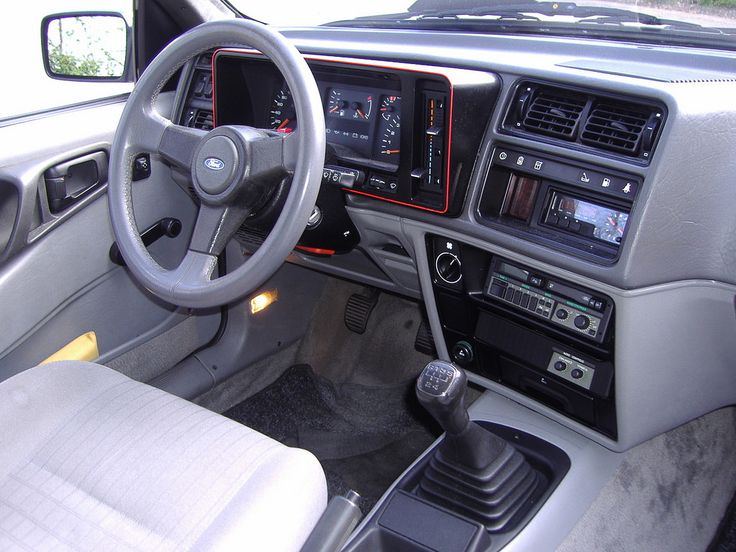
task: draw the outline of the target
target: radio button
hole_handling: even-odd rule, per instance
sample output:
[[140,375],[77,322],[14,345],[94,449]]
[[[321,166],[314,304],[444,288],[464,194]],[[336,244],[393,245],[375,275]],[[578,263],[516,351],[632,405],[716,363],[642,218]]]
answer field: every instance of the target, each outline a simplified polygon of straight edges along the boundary
[[506,290],[505,296],[505,300],[511,302],[514,294],[514,289],[510,287]]
[[529,283],[532,285],[536,287],[543,287],[543,282],[544,284],[543,278],[540,276],[535,275],[531,275],[529,279]]
[[536,297],[532,297],[529,304],[529,309],[533,311],[535,311],[537,307],[538,303],[538,298]]
[[490,290],[490,294],[497,297],[503,297],[505,292],[505,286],[502,285],[496,282],[493,282],[493,283]]
[[521,303],[521,307],[526,309],[528,307],[530,300],[530,295],[526,293],[522,295]]
[[513,297],[512,301],[515,305],[519,305],[521,301],[522,292],[520,290],[516,290]]

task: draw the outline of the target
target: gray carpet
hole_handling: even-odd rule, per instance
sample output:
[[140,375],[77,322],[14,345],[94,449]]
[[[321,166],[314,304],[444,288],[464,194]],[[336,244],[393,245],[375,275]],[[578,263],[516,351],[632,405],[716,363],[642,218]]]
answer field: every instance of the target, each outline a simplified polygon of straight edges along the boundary
[[197,349],[202,342],[202,338],[199,334],[196,317],[190,316],[175,326],[135,348],[107,362],[107,366],[133,379],[143,382],[149,382],[170,369]]
[[311,365],[316,373],[336,383],[349,382],[371,385],[389,385],[416,377],[431,358],[414,350],[414,340],[421,321],[421,312],[417,303],[386,293],[382,293],[373,311],[364,334],[352,333],[344,324],[345,304],[352,293],[368,294],[362,286],[331,278],[315,310],[314,317],[297,355],[297,362]]
[[736,551],[736,494],[734,494],[730,504],[715,536],[707,552],[732,552]]
[[713,538],[736,487],[736,409],[726,407],[655,438],[630,450],[617,472],[559,549],[564,552],[597,551],[637,551],[704,552]]
[[366,514],[390,485],[413,460],[430,445],[439,432],[415,399],[413,380],[392,385],[370,386],[352,383],[336,384],[315,374],[308,365],[297,365],[288,370],[270,386],[224,413],[225,415],[291,446],[297,446],[309,450],[321,461],[326,474],[330,496],[346,493],[351,488],[361,495],[361,508]]

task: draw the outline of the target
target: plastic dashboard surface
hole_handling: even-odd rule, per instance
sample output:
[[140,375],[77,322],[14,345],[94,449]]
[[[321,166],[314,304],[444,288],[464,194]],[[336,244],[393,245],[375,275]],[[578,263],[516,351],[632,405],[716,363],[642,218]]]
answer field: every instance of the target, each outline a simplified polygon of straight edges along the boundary
[[[353,175],[344,191],[434,213],[456,215],[461,209],[475,158],[483,132],[498,90],[498,79],[490,73],[458,69],[327,56],[307,55],[323,100],[328,146],[327,163]],[[213,57],[215,123],[220,124],[245,124],[287,133],[299,130],[290,90],[276,67],[259,53],[246,50],[220,49]]]

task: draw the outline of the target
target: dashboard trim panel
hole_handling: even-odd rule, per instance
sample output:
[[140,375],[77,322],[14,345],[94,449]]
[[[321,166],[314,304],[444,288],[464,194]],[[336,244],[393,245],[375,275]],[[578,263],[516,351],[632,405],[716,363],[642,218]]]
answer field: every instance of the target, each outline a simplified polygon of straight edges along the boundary
[[[442,207],[434,207],[378,195],[367,191],[345,187],[341,189],[346,192],[431,213],[445,215],[450,211],[453,201],[451,197],[453,148],[453,136],[455,129],[454,119],[457,113],[456,102],[456,86],[491,86],[498,82],[496,75],[485,71],[399,62],[314,54],[304,54],[304,60],[329,64],[339,64],[392,71],[412,73],[437,77],[445,81],[448,87],[449,107],[447,111],[447,145],[445,149],[443,173],[445,181],[441,194],[442,200]],[[212,56],[212,68],[213,74],[217,57],[224,54],[243,54],[257,58],[268,59],[265,55],[257,50],[244,48],[218,48]],[[217,127],[217,87],[213,85],[213,122]],[[460,189],[459,194],[464,196],[465,191]]]

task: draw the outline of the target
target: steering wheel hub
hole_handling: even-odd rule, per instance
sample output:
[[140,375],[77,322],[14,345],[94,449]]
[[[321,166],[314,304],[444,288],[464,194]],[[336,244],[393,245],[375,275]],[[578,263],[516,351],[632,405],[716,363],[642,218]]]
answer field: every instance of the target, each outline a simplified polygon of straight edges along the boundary
[[229,136],[215,135],[207,138],[203,141],[195,157],[192,175],[195,188],[205,200],[209,196],[220,196],[235,183],[240,163],[240,157],[237,146]]

